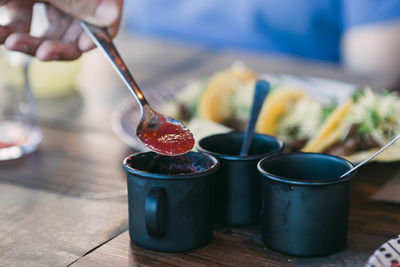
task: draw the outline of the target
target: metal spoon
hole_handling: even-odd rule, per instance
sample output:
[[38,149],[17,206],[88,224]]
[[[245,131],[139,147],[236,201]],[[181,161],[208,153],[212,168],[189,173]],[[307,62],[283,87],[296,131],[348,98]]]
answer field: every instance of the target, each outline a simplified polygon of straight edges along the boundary
[[269,83],[263,80],[258,80],[255,85],[255,92],[254,90],[253,100],[250,113],[250,116],[245,133],[244,132],[244,137],[240,153],[240,156],[247,156],[248,152],[254,132],[255,126],[260,112],[265,99],[269,91],[270,85]]
[[364,160],[360,163],[339,177],[339,178],[343,178],[345,176],[349,174],[360,167],[367,162],[375,157],[386,149],[390,146],[400,138],[400,134],[399,134],[392,140],[387,144],[372,155]]
[[168,116],[158,113],[151,108],[119,54],[107,32],[102,28],[81,21],[81,26],[97,46],[109,60],[116,71],[135,97],[140,105],[141,111],[141,117],[136,130],[137,137],[145,146],[158,153],[168,155],[178,155],[183,154],[192,149],[194,142],[192,133],[180,122]]

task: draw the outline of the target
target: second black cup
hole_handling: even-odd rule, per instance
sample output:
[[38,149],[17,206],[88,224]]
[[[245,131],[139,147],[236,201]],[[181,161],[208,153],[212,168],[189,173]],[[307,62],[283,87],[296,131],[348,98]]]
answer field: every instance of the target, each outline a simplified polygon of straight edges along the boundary
[[283,142],[271,136],[266,135],[256,134],[253,137],[248,156],[239,156],[241,146],[243,139],[243,133],[232,132],[230,133],[219,134],[206,137],[200,140],[198,144],[198,151],[210,154],[219,160],[220,164],[220,168],[217,172],[216,193],[215,199],[216,203],[216,223],[224,225],[250,225],[260,223],[260,204],[259,181],[259,174],[257,170],[257,162],[262,158],[269,155],[280,152],[283,148]]

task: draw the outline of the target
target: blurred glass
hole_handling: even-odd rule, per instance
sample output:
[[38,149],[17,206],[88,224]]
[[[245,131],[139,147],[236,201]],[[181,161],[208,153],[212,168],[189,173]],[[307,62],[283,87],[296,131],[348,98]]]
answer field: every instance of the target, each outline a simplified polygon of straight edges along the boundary
[[[32,57],[29,67],[28,75],[32,90],[36,98],[41,99],[61,97],[74,93],[76,82],[76,78],[79,72],[80,66],[80,59],[69,61],[58,61],[42,62]],[[45,4],[41,3],[35,3],[33,10],[33,17],[30,31],[30,35],[37,37],[42,37],[47,31],[49,24],[47,17]]]
[[26,154],[33,152],[38,146],[42,139],[41,131],[37,121],[36,114],[35,103],[28,77],[29,57],[16,52],[11,52],[1,51],[0,64],[1,75],[0,94],[0,160],[8,160],[18,158]]
[[34,58],[33,57],[29,65],[28,76],[32,90],[36,98],[41,99],[47,99],[61,97],[73,94],[76,89],[76,84],[78,73],[79,75],[81,61],[79,59],[71,61],[58,61],[42,62]]

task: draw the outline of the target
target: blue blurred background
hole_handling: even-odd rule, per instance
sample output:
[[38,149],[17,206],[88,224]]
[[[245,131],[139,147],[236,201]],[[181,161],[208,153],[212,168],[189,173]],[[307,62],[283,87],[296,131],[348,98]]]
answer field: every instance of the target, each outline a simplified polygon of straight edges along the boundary
[[217,48],[240,49],[297,56],[305,58],[321,60],[339,63],[342,59],[341,48],[344,34],[355,28],[397,22],[400,17],[400,0],[217,0],[127,0],[125,3],[123,21],[126,29],[142,34],[150,35],[192,43],[201,44]]

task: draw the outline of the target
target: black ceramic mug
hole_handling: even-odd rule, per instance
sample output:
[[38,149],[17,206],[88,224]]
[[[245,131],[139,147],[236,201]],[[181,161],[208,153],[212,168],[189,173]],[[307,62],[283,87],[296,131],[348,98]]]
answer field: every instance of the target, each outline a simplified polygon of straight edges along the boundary
[[289,255],[302,256],[324,256],[340,251],[345,247],[347,238],[349,204],[350,200],[351,179],[355,173],[339,178],[343,174],[354,166],[345,159],[325,154],[309,153],[289,153],[263,158],[257,166],[262,176],[261,183],[262,214],[262,237],[266,246]]
[[212,155],[218,159],[221,165],[220,169],[217,173],[216,194],[216,223],[226,225],[250,225],[260,223],[260,203],[259,180],[259,174],[257,170],[257,164],[260,159],[268,155],[279,153],[283,148],[283,143],[276,138],[268,135],[254,134],[249,151],[248,156],[239,156],[244,133],[229,133],[219,134],[206,137],[200,140],[198,144],[198,150]]
[[218,161],[212,156],[195,152],[190,152],[184,155],[173,157],[157,155],[153,152],[144,152],[131,155],[124,160],[123,166],[127,173],[129,220],[129,231],[131,240],[139,246],[152,250],[174,252],[189,250],[207,245],[212,240],[215,180],[215,173],[219,166]]

